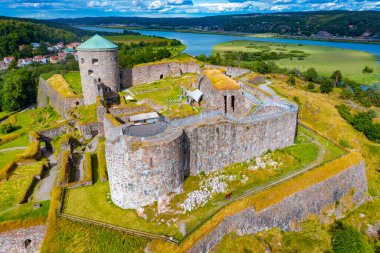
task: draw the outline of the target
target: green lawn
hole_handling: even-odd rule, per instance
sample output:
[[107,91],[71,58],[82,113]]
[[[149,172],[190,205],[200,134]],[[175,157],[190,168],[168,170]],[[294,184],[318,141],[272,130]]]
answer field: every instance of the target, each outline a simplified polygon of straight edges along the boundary
[[[223,169],[219,174],[214,172],[207,175],[191,176],[186,179],[183,186],[185,191],[178,195],[174,196],[170,203],[168,212],[163,214],[155,215],[157,208],[157,203],[145,208],[145,213],[147,216],[147,220],[140,218],[134,210],[123,210],[114,205],[110,199],[109,195],[110,191],[108,182],[103,184],[98,182],[92,186],[69,190],[66,200],[65,213],[101,221],[125,227],[160,234],[164,234],[173,236],[178,239],[182,239],[183,235],[179,231],[179,224],[185,223],[188,234],[201,223],[225,204],[223,201],[226,193],[214,194],[210,200],[202,207],[186,213],[178,206],[185,201],[189,192],[200,189],[200,182],[218,175],[230,176],[235,177],[227,183],[227,192],[232,192],[235,197],[251,189],[268,184],[268,183],[281,178],[292,172],[299,170],[316,160],[320,151],[319,146],[313,142],[309,135],[317,139],[314,134],[301,127],[297,137],[295,145],[281,150],[277,150],[266,155],[278,164],[274,166],[269,164],[264,169],[252,169],[256,164],[256,158],[246,162],[233,164]],[[331,143],[327,141],[326,143],[321,143],[329,157],[325,157],[331,159],[344,152],[342,151],[337,152]],[[178,219],[174,223],[173,219]]]
[[78,106],[74,108],[71,110],[71,114],[76,118],[78,119],[78,123],[83,124],[92,123],[97,122],[96,105],[97,104],[92,104],[94,105],[84,106]]
[[[370,85],[380,82],[380,65],[377,64],[374,56],[368,53],[360,51],[348,50],[338,48],[307,45],[288,44],[263,42],[241,41],[234,41],[216,45],[214,48],[214,52],[238,51],[245,52],[256,52],[265,49],[278,53],[280,50],[286,53],[293,50],[302,51],[309,55],[302,60],[295,58],[290,59],[290,58],[278,60],[276,62],[280,67],[297,68],[302,71],[306,71],[308,68],[313,67],[320,73],[329,77],[333,71],[340,70],[344,76],[361,83]],[[362,71],[365,66],[368,66],[374,69],[374,72],[370,74],[363,74]]]
[[118,36],[106,36],[107,39],[115,43],[122,43],[126,44],[144,42],[158,42],[169,41],[169,39],[163,38],[154,37],[141,35],[120,35]]
[[82,86],[81,81],[80,72],[76,71],[71,71],[73,72],[69,72],[63,75],[64,79],[65,79],[73,91],[76,95],[82,95]]
[[36,202],[28,202],[28,203],[17,206],[16,208],[2,213],[0,215],[0,222],[9,221],[32,219],[44,217],[47,217],[50,205],[50,201],[45,201],[41,202],[37,202],[38,203],[42,204],[41,208],[35,209],[33,209],[33,206]]
[[12,150],[14,151],[0,152],[0,169],[4,167],[7,163],[13,159],[18,155],[22,153],[23,153],[24,150]]
[[42,169],[42,165],[46,162],[39,162],[30,165],[18,166],[10,177],[8,181],[4,181],[0,182],[0,211],[5,210],[19,203],[22,199],[27,190],[32,182],[34,176],[40,174]]

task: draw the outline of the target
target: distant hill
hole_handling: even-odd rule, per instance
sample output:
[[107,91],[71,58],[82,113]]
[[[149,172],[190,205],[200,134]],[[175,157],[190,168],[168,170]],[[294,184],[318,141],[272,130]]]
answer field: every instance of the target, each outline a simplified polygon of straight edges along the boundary
[[371,37],[380,37],[380,12],[376,11],[364,11],[360,12],[342,11],[320,11],[316,12],[299,12],[260,14],[228,15],[196,18],[153,18],[131,17],[92,17],[68,19],[54,19],[55,22],[73,25],[102,25],[119,24],[135,26],[170,28],[196,28],[217,31],[239,32],[250,33],[276,33],[284,35],[300,35],[309,36],[313,34],[327,36],[341,36],[356,37],[360,36]]
[[[73,27],[67,24],[43,20],[26,19],[3,17],[0,16],[0,60],[6,56],[17,55],[19,49],[19,45],[26,44],[24,45],[29,45],[34,42],[46,42],[53,43],[62,42],[67,43],[75,41],[81,41],[83,36],[90,36],[95,34],[95,31],[88,31]],[[112,33],[99,33],[102,34],[112,35]]]

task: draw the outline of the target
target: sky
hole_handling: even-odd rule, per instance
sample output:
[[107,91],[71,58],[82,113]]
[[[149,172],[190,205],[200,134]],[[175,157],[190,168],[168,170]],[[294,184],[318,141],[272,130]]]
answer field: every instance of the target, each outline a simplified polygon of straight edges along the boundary
[[264,13],[276,12],[299,11],[334,10],[375,10],[380,11],[380,0],[256,0],[252,1],[242,0],[0,0],[0,15],[7,16],[34,18],[40,19],[63,18],[77,17],[100,16],[133,16],[156,17],[195,17],[212,15],[227,14]]

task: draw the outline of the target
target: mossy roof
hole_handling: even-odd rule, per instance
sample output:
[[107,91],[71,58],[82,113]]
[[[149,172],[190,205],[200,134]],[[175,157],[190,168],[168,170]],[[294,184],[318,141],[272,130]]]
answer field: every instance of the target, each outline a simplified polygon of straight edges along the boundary
[[110,41],[98,35],[96,35],[94,36],[76,48],[79,51],[100,51],[117,50],[118,48],[118,46]]
[[231,78],[227,76],[218,69],[204,69],[203,71],[204,75],[208,78],[216,90],[237,90],[241,88],[239,84],[234,80]]
[[64,97],[67,98],[78,98],[79,96],[74,93],[67,82],[62,75],[58,74],[54,74],[54,75],[47,80],[47,81],[49,84],[51,86]]

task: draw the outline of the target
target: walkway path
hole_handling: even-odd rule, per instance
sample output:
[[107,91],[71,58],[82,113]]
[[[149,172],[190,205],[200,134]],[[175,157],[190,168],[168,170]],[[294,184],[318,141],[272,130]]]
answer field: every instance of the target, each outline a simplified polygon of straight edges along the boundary
[[37,187],[34,192],[33,199],[35,201],[41,201],[50,200],[51,198],[51,194],[54,184],[57,172],[57,162],[54,153],[52,153],[43,148],[42,151],[45,157],[47,157],[49,161],[51,167],[46,176],[38,183]]
[[16,147],[4,149],[1,149],[0,152],[5,152],[17,150],[23,150],[27,149],[27,146],[24,146],[20,147]]

